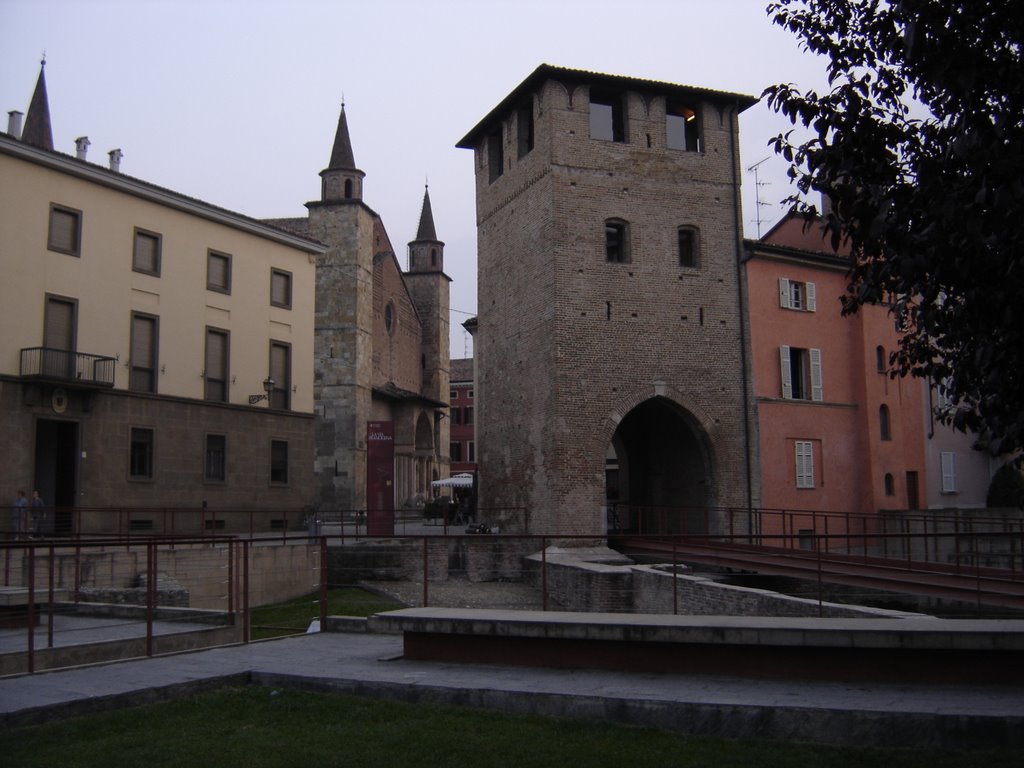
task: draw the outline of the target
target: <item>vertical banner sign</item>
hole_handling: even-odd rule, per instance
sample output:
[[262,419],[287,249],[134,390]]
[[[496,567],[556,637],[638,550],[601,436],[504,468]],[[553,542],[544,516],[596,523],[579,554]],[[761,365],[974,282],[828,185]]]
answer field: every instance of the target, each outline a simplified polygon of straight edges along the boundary
[[367,534],[377,536],[392,536],[394,532],[394,434],[393,421],[369,421],[367,425]]

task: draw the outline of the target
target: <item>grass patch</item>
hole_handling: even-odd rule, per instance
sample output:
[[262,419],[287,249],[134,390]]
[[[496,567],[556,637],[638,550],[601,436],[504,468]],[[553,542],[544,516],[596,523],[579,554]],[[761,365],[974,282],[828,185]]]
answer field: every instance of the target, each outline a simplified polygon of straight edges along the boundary
[[687,737],[656,730],[533,716],[512,716],[453,707],[390,702],[344,695],[251,687],[229,689],[164,703],[0,732],[0,753],[9,768],[72,766],[76,768],[143,766],[147,768],[212,765],[222,768],[273,768],[287,766],[376,766],[485,768],[515,766],[583,765],[596,768],[629,765],[668,768],[737,768],[744,765],[765,768],[904,766],[911,768],[999,768],[1019,765],[1020,755],[1005,749],[980,752],[885,750]]
[[[251,638],[257,640],[304,633],[311,622],[320,616],[319,591],[287,601],[255,608],[250,611]],[[399,602],[358,587],[336,587],[328,590],[328,604],[327,615],[352,616],[369,616],[379,612],[399,609],[405,607]]]

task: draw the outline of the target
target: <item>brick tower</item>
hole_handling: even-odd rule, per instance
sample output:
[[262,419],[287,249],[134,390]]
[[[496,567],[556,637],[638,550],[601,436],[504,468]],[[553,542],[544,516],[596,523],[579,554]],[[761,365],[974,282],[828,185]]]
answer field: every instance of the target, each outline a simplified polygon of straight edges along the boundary
[[475,154],[478,241],[477,424],[481,508],[520,508],[531,532],[591,534],[608,524],[622,529],[715,530],[741,526],[747,516],[705,510],[728,507],[746,510],[758,502],[753,407],[739,259],[742,254],[737,116],[756,99],[731,93],[541,65],[457,144]]

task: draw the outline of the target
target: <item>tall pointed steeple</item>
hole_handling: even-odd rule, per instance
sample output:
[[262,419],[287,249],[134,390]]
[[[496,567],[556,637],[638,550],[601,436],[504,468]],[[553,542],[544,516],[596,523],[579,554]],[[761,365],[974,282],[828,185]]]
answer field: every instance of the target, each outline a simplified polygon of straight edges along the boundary
[[365,174],[355,166],[344,103],[343,101],[328,167],[320,173],[322,180],[322,202],[333,202],[362,199],[362,182]]
[[428,186],[425,190],[420,219],[416,237],[419,240],[436,240],[437,238],[433,219]]
[[425,190],[419,223],[415,240],[409,243],[409,272],[443,272],[444,266],[444,243],[437,239],[429,194],[429,186]]
[[53,141],[45,77],[45,57],[41,62],[41,66],[36,85],[26,117],[22,137],[23,142],[48,150],[53,150]]

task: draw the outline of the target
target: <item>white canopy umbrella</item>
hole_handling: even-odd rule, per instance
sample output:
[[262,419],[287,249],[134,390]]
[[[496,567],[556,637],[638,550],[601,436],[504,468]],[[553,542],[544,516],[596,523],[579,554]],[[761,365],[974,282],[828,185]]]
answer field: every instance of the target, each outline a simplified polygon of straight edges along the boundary
[[473,485],[473,475],[469,473],[460,473],[449,478],[433,481],[432,486],[436,488],[448,487],[457,488],[471,488]]

